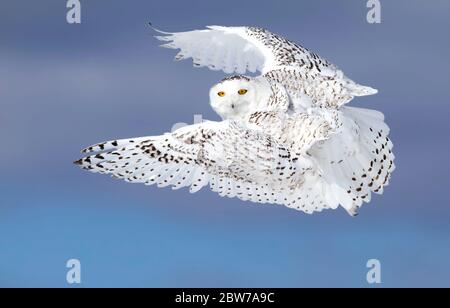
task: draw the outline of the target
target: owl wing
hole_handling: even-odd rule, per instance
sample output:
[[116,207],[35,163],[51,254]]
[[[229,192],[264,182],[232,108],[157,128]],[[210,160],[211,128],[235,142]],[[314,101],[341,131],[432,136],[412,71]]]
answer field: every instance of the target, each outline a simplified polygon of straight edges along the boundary
[[322,105],[339,106],[349,101],[355,96],[371,95],[377,93],[375,89],[357,84],[348,78],[334,65],[325,59],[303,47],[289,40],[262,28],[254,27],[234,27],[210,26],[203,30],[196,30],[184,32],[170,33],[158,30],[162,35],[156,36],[159,40],[167,42],[161,46],[181,50],[174,59],[179,60],[192,58],[195,67],[207,67],[213,70],[222,70],[227,73],[235,72],[243,74],[247,71],[252,72],[260,71],[269,81],[275,81],[285,86],[291,95],[302,100],[306,96],[312,99],[313,103]]
[[257,130],[245,128],[236,122],[227,120],[222,122],[208,122],[184,127],[172,133],[157,136],[109,141],[88,147],[82,152],[90,154],[74,163],[87,171],[107,174],[134,183],[155,184],[159,187],[171,186],[175,189],[188,186],[193,193],[207,185],[221,196],[234,197],[259,203],[283,204],[310,213],[326,208],[326,202],[322,200],[323,206],[319,207],[319,201],[314,205],[315,198],[322,198],[318,192],[316,196],[312,193],[307,197],[295,186],[312,167],[308,156],[295,156],[283,145],[269,135]]
[[172,33],[155,30],[162,34],[156,38],[167,43],[161,46],[181,50],[176,57],[177,60],[192,58],[196,67],[207,67],[213,70],[222,70],[228,73],[238,72],[242,74],[247,71],[254,72],[259,71],[263,73],[282,67],[293,67],[304,68],[312,72],[333,75],[339,70],[332,64],[318,55],[295,43],[280,36],[258,27],[238,27],[208,26],[207,29]]

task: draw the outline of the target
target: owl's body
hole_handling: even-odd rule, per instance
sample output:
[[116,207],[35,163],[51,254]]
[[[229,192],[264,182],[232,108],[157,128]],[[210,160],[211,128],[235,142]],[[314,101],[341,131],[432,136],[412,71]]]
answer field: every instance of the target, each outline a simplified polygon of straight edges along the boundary
[[110,141],[87,148],[83,152],[97,152],[76,162],[85,169],[95,172],[106,173],[128,181],[177,188],[188,186],[194,192],[207,185],[222,196],[234,197],[259,203],[281,204],[309,213],[341,205],[353,216],[356,209],[369,200],[372,192],[381,193],[394,169],[392,144],[388,137],[389,130],[381,113],[372,110],[343,106],[355,96],[375,94],[377,90],[357,84],[349,79],[335,66],[317,55],[294,43],[260,28],[236,27],[231,28],[214,26],[209,29],[178,33],[165,33],[160,39],[168,42],[165,47],[181,49],[176,59],[193,58],[196,65],[232,72],[261,71],[262,75],[254,77],[239,75],[226,78],[210,89],[210,104],[221,118],[222,122],[206,122],[185,127],[166,135]]

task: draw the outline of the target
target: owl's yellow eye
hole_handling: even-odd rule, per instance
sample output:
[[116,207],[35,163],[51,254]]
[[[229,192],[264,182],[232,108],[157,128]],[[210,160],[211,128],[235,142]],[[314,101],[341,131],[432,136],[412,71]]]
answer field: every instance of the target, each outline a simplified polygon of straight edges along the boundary
[[216,94],[219,94],[217,95],[221,97],[225,96],[225,92],[221,91]]
[[243,95],[247,93],[248,90],[244,89],[240,89],[238,92],[239,95]]

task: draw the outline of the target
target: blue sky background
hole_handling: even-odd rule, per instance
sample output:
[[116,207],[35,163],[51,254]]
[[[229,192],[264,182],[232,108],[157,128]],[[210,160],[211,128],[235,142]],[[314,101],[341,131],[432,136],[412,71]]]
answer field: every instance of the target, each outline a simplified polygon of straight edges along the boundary
[[[82,265],[82,287],[303,287],[315,286],[366,287],[366,260],[376,258],[382,262],[382,280],[385,287],[450,286],[450,144],[449,140],[450,22],[450,1],[382,0],[382,23],[374,26],[366,22],[366,1],[232,1],[152,1],[82,0],[82,25],[66,24],[65,0],[22,1],[0,2],[0,287],[66,287],[66,260],[79,258]],[[175,122],[192,123],[194,113],[214,121],[218,118],[208,106],[208,88],[224,75],[204,69],[192,69],[190,61],[173,63],[174,52],[159,47],[146,23],[151,20],[157,27],[170,31],[197,29],[211,24],[263,26],[294,40],[334,62],[356,81],[379,89],[379,95],[356,99],[350,104],[377,109],[385,113],[395,147],[397,170],[383,196],[375,196],[370,204],[364,207],[357,218],[350,218],[343,209],[310,216],[279,206],[260,206],[233,199],[223,199],[205,189],[191,196],[186,189],[177,191],[135,185],[84,172],[72,165],[82,147],[102,140],[159,134],[169,130]]]

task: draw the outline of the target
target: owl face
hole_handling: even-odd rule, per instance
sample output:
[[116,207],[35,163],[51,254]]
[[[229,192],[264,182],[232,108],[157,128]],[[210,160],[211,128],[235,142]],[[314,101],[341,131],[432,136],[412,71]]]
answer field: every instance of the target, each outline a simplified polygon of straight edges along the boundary
[[242,119],[250,112],[252,104],[256,101],[257,89],[254,82],[250,77],[242,76],[232,76],[227,78],[226,78],[211,88],[210,93],[210,103],[213,109],[224,119],[233,119],[237,120]]

